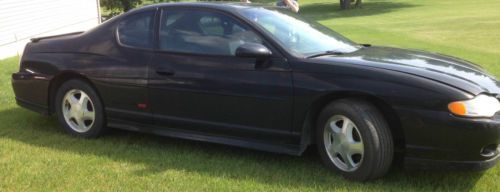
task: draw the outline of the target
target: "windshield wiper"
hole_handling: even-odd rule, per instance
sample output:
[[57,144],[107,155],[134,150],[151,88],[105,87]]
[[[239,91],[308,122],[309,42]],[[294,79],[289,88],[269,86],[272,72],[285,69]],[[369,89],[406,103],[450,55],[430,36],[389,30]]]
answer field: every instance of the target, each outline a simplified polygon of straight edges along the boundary
[[341,55],[345,53],[338,51],[326,51],[324,52],[323,52],[311,55],[306,57],[307,58],[312,58],[328,55]]

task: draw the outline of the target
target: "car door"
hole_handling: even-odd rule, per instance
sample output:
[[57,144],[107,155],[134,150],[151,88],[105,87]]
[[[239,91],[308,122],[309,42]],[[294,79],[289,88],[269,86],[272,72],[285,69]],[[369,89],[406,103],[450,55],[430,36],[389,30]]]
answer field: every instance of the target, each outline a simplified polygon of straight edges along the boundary
[[152,58],[149,83],[151,106],[155,125],[221,134],[260,138],[265,137],[287,136],[291,129],[292,103],[292,84],[291,73],[286,61],[277,51],[273,50],[273,55],[265,61],[266,65],[258,65],[263,62],[255,58],[244,58],[235,56],[235,51],[237,47],[245,43],[259,43],[271,48],[261,37],[248,26],[228,14],[209,10],[195,9],[177,9],[163,9],[159,25],[159,50]]

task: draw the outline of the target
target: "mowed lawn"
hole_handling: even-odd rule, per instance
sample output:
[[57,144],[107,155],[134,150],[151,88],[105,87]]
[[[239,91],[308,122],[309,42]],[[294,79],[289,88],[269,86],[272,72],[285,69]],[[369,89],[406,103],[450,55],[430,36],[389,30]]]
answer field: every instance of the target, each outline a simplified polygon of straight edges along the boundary
[[[350,182],[324,168],[314,150],[310,149],[301,157],[288,156],[213,144],[183,140],[131,132],[115,130],[98,139],[90,140],[76,138],[66,135],[58,125],[54,117],[45,117],[19,107],[15,103],[9,76],[18,69],[18,57],[0,61],[0,191],[176,191],[398,191],[500,191],[500,165],[483,172],[406,171],[398,167],[393,168],[385,178],[365,183]],[[319,1],[301,0],[301,14],[313,18],[358,42],[418,49],[444,53],[470,60],[483,66],[494,75],[500,76],[500,1],[484,0],[391,0],[384,1],[366,0],[363,9],[338,11],[338,0]]]

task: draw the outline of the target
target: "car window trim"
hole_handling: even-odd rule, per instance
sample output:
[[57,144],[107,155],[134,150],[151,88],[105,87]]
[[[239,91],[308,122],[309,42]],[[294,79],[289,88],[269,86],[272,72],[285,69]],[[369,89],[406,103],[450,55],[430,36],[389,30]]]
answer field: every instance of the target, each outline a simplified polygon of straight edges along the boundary
[[272,54],[271,58],[283,58],[283,54],[271,43],[267,39],[261,32],[256,30],[255,27],[238,17],[233,13],[217,9],[201,7],[178,6],[172,7],[161,7],[159,11],[158,18],[159,16],[158,23],[158,27],[156,31],[156,37],[157,41],[156,44],[157,44],[155,52],[169,54],[174,54],[191,56],[222,57],[233,58],[238,56],[230,55],[221,55],[213,54],[193,53],[185,52],[169,51],[160,49],[159,44],[160,44],[160,40],[159,36],[161,28],[161,24],[163,21],[163,14],[166,14],[168,10],[178,11],[189,10],[200,10],[204,11],[217,13],[222,14],[231,18],[237,21],[241,24],[244,25],[261,38],[263,41],[264,46],[271,50]]

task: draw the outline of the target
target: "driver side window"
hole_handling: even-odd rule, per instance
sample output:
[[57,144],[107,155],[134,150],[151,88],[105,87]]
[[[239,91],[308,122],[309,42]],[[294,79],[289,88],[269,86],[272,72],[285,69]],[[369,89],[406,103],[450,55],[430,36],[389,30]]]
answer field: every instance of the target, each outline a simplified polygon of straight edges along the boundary
[[262,39],[247,27],[231,17],[218,13],[199,10],[180,11],[172,10],[163,13],[160,25],[159,41],[161,50],[173,52],[200,54],[231,56],[235,56],[235,50],[241,45],[245,43],[262,43]]

